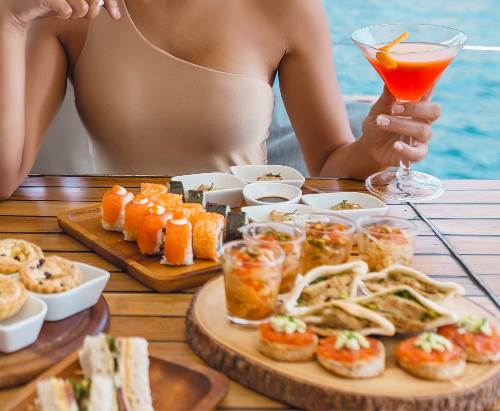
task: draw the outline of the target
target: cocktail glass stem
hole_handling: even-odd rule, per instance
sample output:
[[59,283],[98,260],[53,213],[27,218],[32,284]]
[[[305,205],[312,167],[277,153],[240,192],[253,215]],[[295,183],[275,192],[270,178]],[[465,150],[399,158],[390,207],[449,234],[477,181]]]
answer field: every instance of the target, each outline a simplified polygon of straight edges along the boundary
[[[408,179],[412,177],[412,163],[410,162],[405,162],[401,160],[399,162],[399,169],[397,173],[397,178],[400,180]],[[407,137],[401,136],[400,140],[408,144],[408,145],[413,146],[413,138],[411,137]]]

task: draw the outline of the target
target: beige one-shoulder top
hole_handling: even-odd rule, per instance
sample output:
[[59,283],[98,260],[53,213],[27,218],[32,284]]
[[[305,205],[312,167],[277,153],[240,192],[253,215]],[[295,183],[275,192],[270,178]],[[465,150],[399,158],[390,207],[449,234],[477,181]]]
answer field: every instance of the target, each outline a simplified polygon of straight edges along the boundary
[[120,0],[123,17],[118,21],[113,20],[104,12],[90,24],[85,45],[77,62],[74,73],[74,83],[77,109],[90,137],[90,149],[96,173],[177,175],[196,172],[227,171],[230,165],[266,163],[266,145],[274,104],[272,89],[265,81],[249,76],[228,73],[203,67],[177,58],[148,42],[136,27],[127,10],[125,0]]

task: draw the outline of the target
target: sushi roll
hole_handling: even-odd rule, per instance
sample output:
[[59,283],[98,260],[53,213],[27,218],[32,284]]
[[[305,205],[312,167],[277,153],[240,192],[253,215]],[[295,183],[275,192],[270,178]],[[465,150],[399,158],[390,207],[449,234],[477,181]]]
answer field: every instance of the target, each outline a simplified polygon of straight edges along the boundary
[[166,193],[168,192],[168,188],[166,185],[160,184],[148,183],[144,183],[142,184],[141,185],[141,194],[147,196],[150,200],[155,201],[161,194]]
[[193,226],[193,249],[195,257],[201,259],[206,259],[215,261],[219,261],[222,250],[222,242],[225,218],[221,215],[216,213],[204,213],[199,215],[198,214],[196,221]]
[[182,196],[182,200],[185,201],[185,192],[183,184],[181,181],[171,181],[169,187],[169,192],[173,194],[181,195]]
[[126,205],[133,200],[133,194],[121,186],[115,185],[110,190],[106,191],[103,197],[101,207],[101,213],[102,217],[101,219],[103,230],[121,232],[123,228],[124,214]]
[[194,223],[197,217],[197,214],[201,213],[204,214],[206,213],[203,207],[198,203],[187,203],[183,205],[182,210],[183,211],[185,216],[194,228]]
[[227,217],[225,232],[224,242],[233,241],[242,239],[242,234],[240,230],[242,227],[248,224],[248,218],[246,212],[230,212]]
[[158,205],[153,205],[148,208],[147,215],[144,217],[139,225],[137,237],[137,244],[141,253],[147,255],[155,255],[160,254],[163,243],[163,232],[168,220],[172,219],[172,214],[163,207]]
[[123,228],[124,239],[128,241],[136,241],[139,226],[142,220],[147,214],[149,208],[151,204],[149,198],[142,194],[137,194],[131,202],[127,204],[125,208]]
[[207,203],[205,208],[207,212],[221,214],[225,219],[231,210],[229,206],[227,205],[222,205],[211,203]]
[[176,210],[182,209],[183,205],[182,196],[176,194],[168,193],[163,193],[157,198],[155,203],[162,206],[168,211],[172,212]]
[[168,265],[180,266],[193,264],[192,233],[192,227],[182,211],[175,211],[173,214],[173,218],[167,222],[164,240],[164,251],[161,263]]
[[205,207],[206,201],[205,193],[204,191],[190,190],[188,192],[188,196],[186,200],[187,203],[198,203]]

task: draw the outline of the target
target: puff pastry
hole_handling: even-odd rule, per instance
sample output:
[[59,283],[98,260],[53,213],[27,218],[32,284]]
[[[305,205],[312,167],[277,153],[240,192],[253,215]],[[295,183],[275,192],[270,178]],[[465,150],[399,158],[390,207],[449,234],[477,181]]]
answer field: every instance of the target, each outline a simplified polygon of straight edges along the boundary
[[22,268],[20,272],[20,279],[29,291],[45,294],[60,293],[76,287],[82,283],[82,274],[76,265],[71,261],[58,256],[51,256],[33,261]]
[[0,278],[0,321],[8,319],[12,317],[20,311],[24,304],[27,298],[27,292],[23,284],[16,280],[3,277],[5,278]]
[[43,258],[43,251],[36,245],[27,241],[19,239],[2,239],[0,242],[0,274],[6,274],[4,275],[18,273],[25,264],[38,259]]

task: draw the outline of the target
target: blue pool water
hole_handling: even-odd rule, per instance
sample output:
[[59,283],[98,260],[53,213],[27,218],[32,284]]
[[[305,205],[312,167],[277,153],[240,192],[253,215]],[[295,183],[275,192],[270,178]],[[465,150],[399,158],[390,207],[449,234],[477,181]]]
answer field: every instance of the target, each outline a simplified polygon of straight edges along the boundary
[[[436,88],[434,100],[442,105],[442,117],[434,128],[434,135],[428,158],[416,167],[442,178],[500,178],[500,52],[472,51],[464,50],[444,74]],[[366,95],[380,94],[382,83],[376,73],[351,43],[350,36],[353,31],[365,25],[394,22],[402,22],[442,24],[463,30],[469,37],[468,45],[500,46],[500,8],[497,0],[324,0],[332,33],[337,70],[343,94]]]

